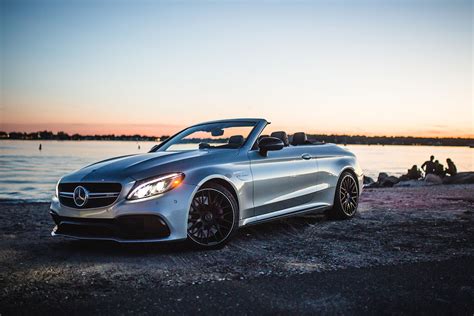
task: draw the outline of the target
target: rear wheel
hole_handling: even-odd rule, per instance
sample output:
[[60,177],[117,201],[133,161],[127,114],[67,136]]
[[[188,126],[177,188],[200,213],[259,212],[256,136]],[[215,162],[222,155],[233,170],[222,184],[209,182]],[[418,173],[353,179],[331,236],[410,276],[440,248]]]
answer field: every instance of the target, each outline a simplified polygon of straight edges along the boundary
[[233,195],[222,185],[215,183],[210,183],[199,189],[194,196],[189,210],[187,231],[188,237],[188,241],[195,247],[209,249],[214,249],[223,247],[230,239],[236,231],[238,227],[238,205]]
[[333,207],[328,213],[329,216],[334,219],[345,219],[352,218],[356,214],[358,206],[359,198],[359,190],[356,178],[351,172],[345,171],[341,175],[337,184]]

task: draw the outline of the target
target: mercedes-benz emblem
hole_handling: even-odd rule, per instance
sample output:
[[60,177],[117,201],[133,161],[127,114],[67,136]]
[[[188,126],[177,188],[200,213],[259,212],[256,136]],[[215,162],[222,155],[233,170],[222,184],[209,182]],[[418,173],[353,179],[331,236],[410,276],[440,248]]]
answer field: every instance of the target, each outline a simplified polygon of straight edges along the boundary
[[77,186],[74,191],[73,194],[73,199],[76,206],[80,207],[84,206],[87,202],[89,197],[89,192],[85,188],[81,186]]

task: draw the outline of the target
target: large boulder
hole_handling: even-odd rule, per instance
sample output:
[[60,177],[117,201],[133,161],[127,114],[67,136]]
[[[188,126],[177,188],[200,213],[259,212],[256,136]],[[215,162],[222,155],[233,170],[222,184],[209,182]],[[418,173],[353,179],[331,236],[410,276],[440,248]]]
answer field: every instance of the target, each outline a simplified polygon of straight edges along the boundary
[[398,183],[399,181],[399,179],[397,177],[393,176],[388,176],[390,177],[385,178],[381,184],[382,186],[387,187],[391,187]]
[[374,181],[371,177],[365,176],[363,178],[363,184],[365,185],[369,185],[373,183],[374,183]]
[[379,173],[377,180],[378,183],[382,183],[384,179],[388,178],[388,174],[384,172],[380,172],[382,173]]
[[442,184],[443,182],[442,178],[437,175],[433,174],[427,174],[424,180],[425,182],[435,184]]
[[444,178],[443,181],[444,184],[474,184],[474,172],[462,172],[460,173],[459,173],[454,176],[449,176]]
[[380,173],[379,173],[377,181],[378,186],[383,187],[391,187],[395,184],[399,182],[399,180],[397,177],[393,176],[390,176],[386,173],[382,172]]

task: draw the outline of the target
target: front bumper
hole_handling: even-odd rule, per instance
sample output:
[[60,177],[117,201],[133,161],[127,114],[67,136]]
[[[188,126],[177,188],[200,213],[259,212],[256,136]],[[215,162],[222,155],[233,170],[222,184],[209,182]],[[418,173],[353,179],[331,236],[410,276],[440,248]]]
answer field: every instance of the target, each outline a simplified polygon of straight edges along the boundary
[[126,199],[127,189],[123,191],[115,203],[107,207],[92,209],[76,209],[62,205],[57,198],[53,198],[50,208],[51,214],[56,225],[51,234],[55,236],[63,236],[81,239],[108,240],[126,243],[141,242],[157,242],[183,240],[187,238],[187,224],[189,208],[197,187],[193,185],[183,184],[178,187],[160,196],[147,199],[131,201]]

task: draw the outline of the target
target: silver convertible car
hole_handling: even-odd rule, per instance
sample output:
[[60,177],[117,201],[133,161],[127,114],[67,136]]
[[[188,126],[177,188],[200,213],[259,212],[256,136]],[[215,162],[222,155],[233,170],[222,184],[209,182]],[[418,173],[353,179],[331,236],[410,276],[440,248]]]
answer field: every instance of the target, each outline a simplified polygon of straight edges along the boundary
[[231,119],[198,124],[185,129],[152,148],[148,153],[117,157],[92,164],[61,178],[57,185],[50,209],[55,225],[52,234],[83,239],[112,240],[120,242],[157,242],[187,240],[193,245],[204,248],[217,248],[223,246],[240,227],[307,212],[326,212],[331,218],[346,219],[355,216],[362,187],[363,174],[354,154],[334,144],[314,143],[308,141],[305,133],[295,133],[290,137],[283,131],[271,132],[269,123],[264,119]]

